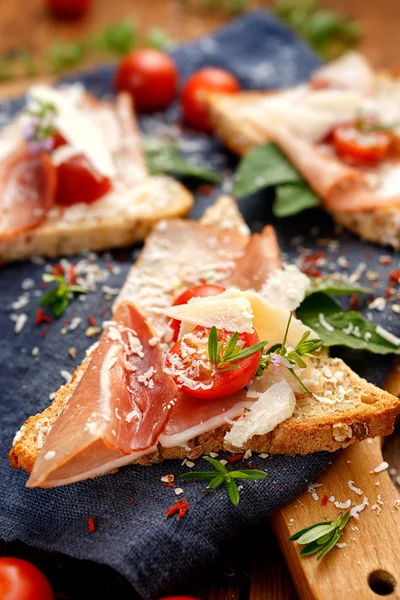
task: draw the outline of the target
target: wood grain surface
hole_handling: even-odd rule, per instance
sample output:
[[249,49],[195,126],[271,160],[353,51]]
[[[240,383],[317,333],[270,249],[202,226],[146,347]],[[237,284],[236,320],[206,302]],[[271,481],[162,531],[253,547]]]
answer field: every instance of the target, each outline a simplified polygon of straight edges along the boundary
[[[367,509],[361,514],[359,531],[347,531],[343,540],[349,545],[340,550],[336,550],[319,565],[313,557],[300,561],[296,545],[286,543],[286,537],[294,531],[316,520],[335,514],[338,510],[330,502],[325,508],[307,492],[272,518],[271,523],[291,565],[291,572],[302,599],[321,598],[328,600],[353,598],[357,592],[359,600],[379,597],[368,588],[367,577],[372,570],[385,569],[398,580],[398,588],[389,598],[400,598],[400,560],[385,549],[389,539],[400,547],[399,529],[400,511],[395,512],[392,500],[400,494],[390,482],[387,471],[380,474],[369,473],[382,461],[379,444],[364,442],[349,448],[319,480],[322,485],[318,490],[320,498],[325,494],[341,499],[363,500],[348,488],[348,481],[353,480],[373,504],[380,492],[383,502],[380,515]],[[157,26],[167,30],[176,41],[192,39],[214,30],[227,20],[226,13],[219,9],[184,8],[178,0],[94,0],[93,9],[79,22],[57,22],[50,18],[45,9],[43,0],[0,0],[0,54],[28,49],[36,56],[43,55],[53,40],[68,41],[94,33],[106,25],[128,17],[135,20],[141,37],[151,27]],[[190,593],[202,600],[294,600],[298,597],[281,553],[268,524],[264,524],[245,533],[226,548],[221,561],[212,570],[202,574],[185,589],[175,593]],[[365,35],[361,48],[376,67],[388,67],[399,64],[400,40],[398,29],[400,22],[400,0],[325,0],[321,3],[328,8],[340,9],[363,23]],[[60,600],[86,598],[83,588],[74,587],[74,574],[78,573],[78,579],[88,573],[108,598],[134,599],[126,583],[103,567],[87,564],[84,572],[75,561],[67,559],[63,561],[13,544],[0,547],[0,552],[24,556],[38,563],[49,575]],[[383,455],[393,469],[400,473],[400,430],[384,442]],[[0,84],[1,96],[19,94],[29,82],[20,80]],[[398,372],[389,383],[396,394],[400,391]]]

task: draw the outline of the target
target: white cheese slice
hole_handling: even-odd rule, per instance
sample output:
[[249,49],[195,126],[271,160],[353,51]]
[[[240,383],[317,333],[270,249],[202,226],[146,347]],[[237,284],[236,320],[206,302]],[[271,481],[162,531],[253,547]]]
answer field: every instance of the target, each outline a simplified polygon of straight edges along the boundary
[[[201,298],[194,298],[186,304],[169,307],[165,310],[165,314],[170,317],[182,321],[185,325],[189,324],[194,326],[199,325],[205,327],[210,327],[215,326],[219,329],[224,329],[231,332],[248,333],[253,333],[253,313],[250,302],[246,297],[237,292],[234,298],[225,292],[216,296]],[[188,333],[193,327],[184,327],[180,334]]]
[[248,412],[237,420],[233,425],[230,431],[225,434],[225,442],[235,448],[241,448],[245,445],[247,441],[255,435],[264,435],[271,431],[280,423],[287,419],[293,414],[296,402],[294,393],[286,381],[282,381],[273,385],[266,391],[261,396],[252,406]]
[[270,275],[260,291],[261,296],[276,306],[280,306],[288,310],[292,311],[299,307],[311,285],[309,277],[300,271],[296,265],[284,265],[282,269],[278,269]]
[[100,129],[91,117],[90,113],[86,113],[77,106],[82,93],[82,87],[60,90],[39,84],[30,88],[28,92],[28,103],[33,102],[36,98],[46,102],[50,102],[54,104],[57,110],[57,115],[55,119],[55,127],[77,154],[83,153],[97,171],[107,177],[114,177],[116,172],[110,150],[106,144]]
[[[170,317],[182,321],[183,325],[180,332],[181,336],[193,330],[196,325],[207,327],[215,326],[220,329],[250,333],[255,330],[261,340],[267,340],[270,345],[282,342],[288,321],[290,312],[281,306],[276,306],[257,293],[248,291],[244,292],[231,288],[217,296],[200,298],[194,298],[185,305],[180,305],[167,308],[164,313]],[[300,321],[293,317],[289,329],[286,345],[295,346],[302,336],[309,328],[303,325]]]

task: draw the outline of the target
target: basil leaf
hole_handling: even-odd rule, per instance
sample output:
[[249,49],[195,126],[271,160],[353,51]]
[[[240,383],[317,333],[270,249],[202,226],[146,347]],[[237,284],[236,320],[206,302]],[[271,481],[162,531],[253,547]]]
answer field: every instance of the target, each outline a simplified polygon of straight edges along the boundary
[[56,317],[60,317],[65,311],[69,304],[69,299],[66,294],[62,296],[59,296],[52,304],[51,306],[53,313]]
[[216,183],[220,181],[220,176],[213,170],[192,164],[186,161],[179,153],[175,146],[167,141],[160,138],[149,137],[144,139],[144,148],[148,167],[151,175],[170,173],[175,175],[179,175],[183,177],[191,177],[212,183]]
[[235,482],[231,480],[230,481],[226,480],[226,485],[228,492],[229,497],[231,501],[234,505],[238,504],[240,499],[239,492],[238,488]]
[[311,288],[307,291],[306,296],[309,296],[314,293],[319,292],[323,292],[328,295],[331,296],[358,294],[362,293],[365,294],[369,294],[373,293],[373,289],[355,285],[351,282],[337,281],[330,279],[310,278],[311,282]]
[[[323,342],[324,346],[343,346],[354,349],[366,350],[373,353],[380,354],[400,353],[400,347],[380,336],[376,331],[376,325],[370,322],[365,321],[361,314],[355,311],[345,312],[339,304],[325,293],[317,292],[306,298],[297,311],[297,317],[306,325],[318,333]],[[320,314],[329,326],[333,327],[333,331],[329,331],[320,323]]]
[[276,196],[274,201],[272,210],[274,215],[279,218],[292,216],[310,208],[314,208],[321,205],[321,201],[305,181],[300,181],[295,183],[287,183],[276,186]]
[[266,143],[250,151],[241,161],[235,175],[235,182],[233,188],[233,195],[238,198],[242,198],[250,195],[264,188],[284,183],[298,182],[302,181],[301,177],[278,147],[271,143]]

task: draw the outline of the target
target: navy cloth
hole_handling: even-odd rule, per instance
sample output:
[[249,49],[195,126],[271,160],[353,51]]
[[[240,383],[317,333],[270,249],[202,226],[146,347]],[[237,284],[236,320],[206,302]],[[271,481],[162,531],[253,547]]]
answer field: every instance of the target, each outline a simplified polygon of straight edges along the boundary
[[[28,416],[44,409],[49,403],[49,395],[63,383],[60,370],[74,371],[90,341],[84,333],[89,313],[99,321],[110,315],[111,301],[105,299],[102,285],[120,288],[139,247],[121,253],[103,254],[95,259],[101,267],[112,263],[114,270],[96,292],[88,294],[84,301],[74,300],[62,318],[52,324],[46,336],[42,338],[43,327],[33,325],[39,300],[34,291],[39,289],[44,266],[29,262],[4,266],[0,273],[0,392],[1,396],[0,511],[0,539],[21,541],[37,547],[107,564],[126,576],[144,599],[150,600],[167,591],[215,557],[222,542],[242,528],[260,520],[294,497],[319,475],[332,457],[326,453],[297,457],[252,458],[252,464],[268,471],[270,477],[260,482],[244,483],[239,506],[232,506],[224,489],[205,492],[201,483],[183,483],[184,497],[190,505],[187,517],[179,521],[165,516],[165,510],[178,500],[173,488],[165,487],[159,479],[167,473],[180,474],[189,470],[176,460],[148,468],[129,466],[112,475],[62,488],[46,490],[25,488],[27,473],[13,471],[6,460],[14,434]],[[203,65],[219,65],[235,73],[246,88],[285,87],[303,81],[318,64],[317,58],[291,32],[266,13],[255,13],[233,23],[214,35],[176,49],[173,53],[184,79],[193,70]],[[276,225],[281,245],[288,258],[293,261],[297,255],[292,237],[304,236],[303,246],[316,249],[316,231],[310,232],[312,225],[318,225],[321,237],[339,240],[329,217],[320,211],[308,211],[304,216],[273,222],[268,194],[264,193],[242,202],[241,210],[254,231],[269,221]],[[232,169],[236,160],[213,138],[187,131],[182,135],[174,125],[179,115],[176,105],[165,114],[142,118],[141,125],[144,132],[178,134],[183,151],[194,160],[210,163],[225,174],[222,190],[229,190]],[[327,271],[340,254],[345,255],[353,268],[368,251],[368,269],[380,270],[385,278],[390,267],[379,264],[380,250],[347,234],[340,236],[340,245],[331,244]],[[390,357],[383,359],[347,352],[346,357],[351,365],[374,382],[381,385],[391,363]],[[114,67],[106,66],[79,77],[95,93],[101,95],[111,93]],[[198,193],[192,216],[197,218],[219,193],[220,189],[211,196]],[[4,123],[22,104],[21,100],[1,104],[0,116]],[[29,287],[29,279],[33,279],[35,286],[25,292],[29,295],[29,304],[16,309],[11,306],[25,291],[20,286]],[[64,319],[71,319],[73,315],[81,316],[83,322],[78,328],[63,335]],[[28,320],[21,333],[15,335],[12,314],[28,314]],[[381,313],[378,318],[398,334],[389,314]],[[88,534],[87,517],[95,517],[96,532]],[[70,347],[77,348],[77,357],[74,361],[68,353]],[[200,458],[195,467],[204,470],[208,466]]]

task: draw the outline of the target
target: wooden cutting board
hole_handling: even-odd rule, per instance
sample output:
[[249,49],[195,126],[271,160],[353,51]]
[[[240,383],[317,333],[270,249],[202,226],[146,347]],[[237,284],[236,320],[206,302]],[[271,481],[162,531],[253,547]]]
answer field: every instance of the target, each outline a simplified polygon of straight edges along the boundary
[[[271,524],[286,561],[300,600],[343,600],[356,597],[361,600],[372,600],[387,595],[392,599],[400,599],[400,506],[396,507],[395,502],[400,496],[390,478],[387,469],[378,473],[374,471],[383,461],[381,440],[377,439],[354,444],[344,451],[316,481],[322,486],[315,488],[315,500],[311,492],[306,492],[272,516]],[[314,556],[303,558],[299,556],[300,546],[286,539],[293,533],[315,522],[332,519],[340,510],[330,501],[324,506],[321,499],[325,496],[334,496],[337,501],[344,502],[349,499],[357,505],[362,503],[364,498],[368,498],[369,505],[360,513],[358,520],[351,519],[340,541],[346,543],[346,547],[332,551],[319,563]],[[397,396],[400,390],[400,373],[397,368],[392,374],[385,387]],[[349,488],[349,482],[362,491],[360,495]]]

